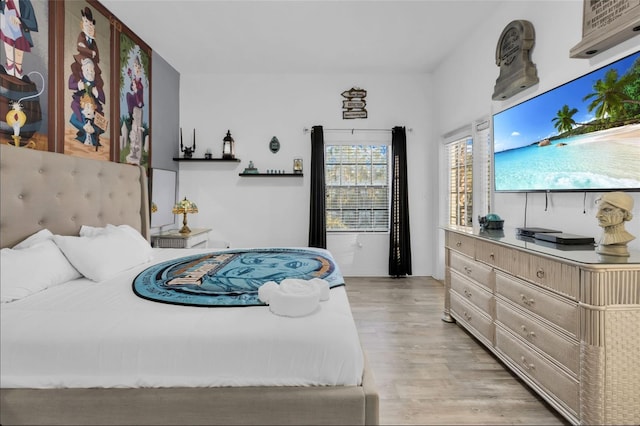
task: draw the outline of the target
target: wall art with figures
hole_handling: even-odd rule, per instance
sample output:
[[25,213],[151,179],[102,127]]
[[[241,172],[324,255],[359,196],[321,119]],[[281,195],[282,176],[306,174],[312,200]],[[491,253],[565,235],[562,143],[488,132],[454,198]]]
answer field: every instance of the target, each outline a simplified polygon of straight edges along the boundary
[[0,38],[2,42],[0,68],[0,143],[33,149],[53,151],[71,155],[108,161],[124,162],[148,167],[151,153],[150,117],[151,77],[151,50],[146,44],[96,0],[0,0]]

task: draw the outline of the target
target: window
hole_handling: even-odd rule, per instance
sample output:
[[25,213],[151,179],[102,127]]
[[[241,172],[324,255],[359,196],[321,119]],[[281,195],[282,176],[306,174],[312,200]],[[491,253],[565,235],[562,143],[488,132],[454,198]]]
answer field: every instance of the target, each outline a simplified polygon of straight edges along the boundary
[[447,201],[442,203],[443,207],[441,211],[442,222],[446,225],[471,228],[473,224],[473,217],[483,216],[491,212],[492,199],[491,182],[492,169],[491,154],[492,139],[491,134],[491,123],[489,117],[482,117],[471,124],[445,134],[441,160],[447,166],[440,192],[442,198],[446,197]]
[[471,137],[465,137],[452,142],[447,145],[447,151],[449,170],[449,225],[468,227],[472,227],[473,209],[473,141]]
[[326,144],[325,149],[326,214],[326,225],[327,231],[389,232],[389,179],[390,149],[388,145],[332,145]]

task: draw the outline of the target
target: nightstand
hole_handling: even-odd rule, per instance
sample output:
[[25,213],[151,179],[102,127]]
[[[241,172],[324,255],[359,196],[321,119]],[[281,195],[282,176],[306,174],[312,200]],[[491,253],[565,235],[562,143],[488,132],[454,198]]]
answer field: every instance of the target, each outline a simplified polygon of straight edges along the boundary
[[173,230],[165,232],[159,234],[151,235],[151,242],[153,247],[160,248],[207,248],[209,243],[208,241],[209,237],[208,236],[211,229],[199,228],[195,228],[188,234],[182,234],[177,230]]

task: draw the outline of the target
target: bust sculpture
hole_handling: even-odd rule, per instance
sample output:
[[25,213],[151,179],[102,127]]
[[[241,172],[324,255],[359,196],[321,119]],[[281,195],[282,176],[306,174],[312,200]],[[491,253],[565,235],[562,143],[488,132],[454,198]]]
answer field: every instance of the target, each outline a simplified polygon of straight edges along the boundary
[[630,256],[626,244],[636,238],[633,235],[626,231],[624,222],[631,220],[634,201],[630,195],[622,192],[611,192],[603,195],[596,201],[598,205],[598,211],[596,215],[599,226],[603,228],[603,233],[595,252],[603,255],[620,256]]

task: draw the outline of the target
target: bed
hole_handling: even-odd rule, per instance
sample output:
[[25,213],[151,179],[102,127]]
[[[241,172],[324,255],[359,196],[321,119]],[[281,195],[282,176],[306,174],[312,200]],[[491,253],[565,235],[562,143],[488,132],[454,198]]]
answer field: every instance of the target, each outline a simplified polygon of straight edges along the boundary
[[[355,328],[344,286],[332,287],[330,299],[312,314],[295,319],[272,314],[267,306],[209,308],[152,302],[133,293],[131,281],[153,264],[190,255],[206,253],[205,249],[153,249],[150,261],[111,275],[98,282],[82,276],[9,303],[1,303],[3,363],[0,396],[0,424],[379,424],[377,387],[358,341],[355,347],[351,337],[320,348],[321,356],[310,352],[314,345],[291,336],[318,335],[317,341],[337,335],[330,327]],[[0,247],[10,248],[47,229],[61,241],[85,228],[131,227],[141,239],[150,240],[147,183],[143,168],[3,145],[0,149]],[[273,361],[282,359],[289,365],[285,369]],[[281,335],[268,338],[269,329]],[[257,334],[248,334],[247,329],[257,329]],[[231,336],[234,343],[221,344]],[[96,253],[96,262],[105,259]],[[151,337],[153,329],[161,332]]]

